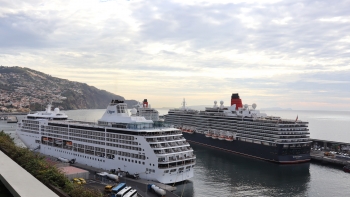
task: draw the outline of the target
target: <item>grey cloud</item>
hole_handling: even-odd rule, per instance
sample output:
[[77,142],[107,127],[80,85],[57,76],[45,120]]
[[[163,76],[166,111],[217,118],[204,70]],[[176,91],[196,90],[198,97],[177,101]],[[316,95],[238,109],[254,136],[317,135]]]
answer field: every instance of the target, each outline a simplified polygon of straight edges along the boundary
[[[12,1],[0,2],[0,55],[4,60],[7,56],[18,57],[25,52],[31,57],[39,57],[44,59],[42,64],[56,65],[62,68],[91,68],[130,72],[140,71],[131,80],[142,80],[154,83],[149,88],[157,84],[166,84],[166,86],[156,86],[164,92],[171,88],[170,94],[204,94],[208,92],[217,92],[223,89],[227,90],[244,89],[248,92],[262,92],[255,96],[267,103],[272,99],[262,93],[285,96],[290,100],[301,97],[327,102],[327,96],[350,97],[347,88],[350,71],[326,71],[331,66],[349,66],[349,42],[339,41],[350,34],[350,21],[321,21],[320,19],[339,17],[350,19],[349,1],[283,1],[273,4],[258,5],[254,4],[214,4],[210,6],[177,4],[170,1],[147,1],[131,4],[136,6],[130,12],[140,25],[137,31],[131,31],[128,23],[122,18],[112,15],[98,24],[98,28],[90,24],[90,16],[86,16],[78,9],[68,17],[62,14],[66,10],[35,10],[43,2],[31,0],[28,7],[20,1]],[[260,62],[252,63],[229,59],[214,55],[233,50],[241,54],[262,53],[272,59],[289,61],[292,69],[294,60],[303,60],[302,65],[296,65],[295,69],[307,71],[307,74],[290,74],[295,80],[283,80],[283,76],[251,78],[230,78],[191,76],[187,74],[206,72],[207,68],[219,69],[226,73],[228,68],[270,69],[282,66]],[[189,43],[184,52],[168,49],[159,49],[158,53],[149,54],[144,48],[153,43],[160,43],[180,47]],[[154,76],[165,71],[187,73],[183,76]],[[287,17],[292,17],[286,24],[278,24],[275,20],[281,20]],[[246,22],[241,17],[245,8],[250,10],[245,16]],[[248,26],[249,19],[256,24],[253,28]],[[95,74],[108,75],[97,70]]]
[[[275,52],[288,54],[289,56],[308,57],[313,56],[318,58],[323,57],[331,58],[335,56],[347,59],[348,53],[344,53],[349,47],[341,50],[337,49],[338,40],[348,34],[350,26],[345,23],[328,23],[320,21],[321,18],[344,16],[349,18],[350,14],[347,11],[347,6],[348,1],[333,2],[305,1],[292,1],[282,2],[277,4],[265,5],[265,8],[255,7],[250,4],[234,4],[207,6],[186,6],[171,4],[170,2],[158,1],[156,4],[160,9],[153,11],[150,4],[144,5],[135,11],[135,16],[143,22],[141,35],[141,39],[148,41],[160,41],[171,43],[187,40],[191,42],[192,50],[204,49],[213,50],[229,50],[236,49],[242,51],[256,50],[271,53]],[[253,10],[246,16],[250,17],[259,24],[256,29],[247,28],[236,16],[241,13],[241,8],[249,8]],[[280,25],[273,22],[273,20],[279,20],[285,17],[293,17],[286,25]],[[222,24],[211,24],[209,19],[214,19]],[[162,19],[156,19],[152,16],[156,14],[160,15]],[[304,54],[297,53],[298,50],[303,50]],[[213,10],[219,10],[218,14]]]

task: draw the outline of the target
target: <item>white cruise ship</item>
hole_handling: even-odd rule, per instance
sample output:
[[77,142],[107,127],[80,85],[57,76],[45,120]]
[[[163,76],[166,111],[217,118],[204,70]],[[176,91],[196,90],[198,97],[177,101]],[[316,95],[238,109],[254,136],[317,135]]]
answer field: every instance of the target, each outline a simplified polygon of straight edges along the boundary
[[[112,100],[101,119],[96,123],[68,120],[66,115],[57,108],[52,112],[50,104],[45,112],[40,112],[30,115],[19,123],[16,131],[19,137],[28,148],[35,149],[44,154],[63,158],[91,166],[108,170],[117,169],[119,168],[132,174],[137,172],[141,178],[156,181],[166,184],[179,182],[193,177],[193,168],[196,162],[196,158],[191,147],[184,137],[179,129],[164,126],[162,122],[158,121],[147,120],[143,117],[137,116],[137,110],[133,109],[128,113],[126,104],[122,101]],[[47,116],[39,116],[43,114]]]
[[143,104],[139,103],[136,105],[135,106],[137,111],[136,115],[145,117],[145,119],[155,121],[159,121],[159,115],[158,111],[152,108],[151,107],[148,103],[147,99],[144,99],[142,103]]

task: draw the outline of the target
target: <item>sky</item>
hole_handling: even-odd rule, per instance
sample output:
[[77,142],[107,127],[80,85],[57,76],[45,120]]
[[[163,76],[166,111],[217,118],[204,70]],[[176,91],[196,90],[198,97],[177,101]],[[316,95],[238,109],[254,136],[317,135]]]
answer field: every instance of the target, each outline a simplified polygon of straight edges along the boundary
[[184,97],[189,105],[212,105],[214,100],[223,100],[226,106],[230,104],[230,95],[238,92],[244,104],[257,103],[257,108],[278,107],[299,110],[350,110],[350,17],[350,0],[329,1],[303,0],[270,1],[258,0],[209,0],[151,0],[147,1],[135,0],[52,0],[48,1],[40,0],[0,0],[0,64],[4,66],[18,66],[31,68],[61,78],[86,83],[122,96],[128,99],[142,100],[147,98],[152,107],[179,107]]

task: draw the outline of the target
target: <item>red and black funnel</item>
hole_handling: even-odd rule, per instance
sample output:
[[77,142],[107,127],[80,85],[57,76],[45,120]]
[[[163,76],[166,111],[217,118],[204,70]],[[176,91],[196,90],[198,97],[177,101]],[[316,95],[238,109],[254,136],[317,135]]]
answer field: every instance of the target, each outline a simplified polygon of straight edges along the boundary
[[231,97],[231,106],[235,104],[236,104],[236,111],[238,108],[242,108],[243,104],[242,106],[242,102],[238,94],[239,93],[233,93]]
[[147,99],[144,99],[143,103],[143,107],[147,108],[148,107],[148,103]]

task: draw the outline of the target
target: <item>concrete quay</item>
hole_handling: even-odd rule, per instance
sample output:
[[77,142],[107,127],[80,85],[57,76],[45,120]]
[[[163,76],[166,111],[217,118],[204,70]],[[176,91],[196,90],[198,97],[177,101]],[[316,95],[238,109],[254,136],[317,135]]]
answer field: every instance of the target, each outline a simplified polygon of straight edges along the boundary
[[0,117],[7,116],[22,115],[26,115],[29,113],[19,112],[0,112]]
[[350,161],[349,160],[345,160],[337,158],[334,156],[326,156],[324,155],[325,151],[311,151],[310,156],[312,161],[317,161],[332,164],[340,165],[344,166],[346,165],[350,165]]
[[[166,195],[164,196],[171,197],[179,197],[175,194],[171,192],[176,190],[176,187],[152,181],[141,179],[132,179],[124,176],[119,178],[119,182],[125,182],[127,185],[132,187],[136,189],[141,196],[146,197],[155,197],[159,196],[154,193],[147,190],[147,185],[149,184],[153,184],[165,190],[166,191]],[[97,184],[98,183],[106,185],[109,184],[113,184],[112,180],[107,182],[96,181],[96,173],[103,172],[107,171],[105,170],[78,163],[74,163],[70,165],[72,166],[86,170],[87,170],[92,173],[90,175],[90,180],[95,180]]]

